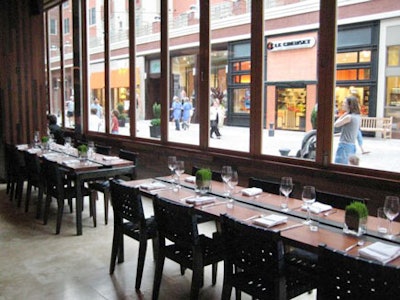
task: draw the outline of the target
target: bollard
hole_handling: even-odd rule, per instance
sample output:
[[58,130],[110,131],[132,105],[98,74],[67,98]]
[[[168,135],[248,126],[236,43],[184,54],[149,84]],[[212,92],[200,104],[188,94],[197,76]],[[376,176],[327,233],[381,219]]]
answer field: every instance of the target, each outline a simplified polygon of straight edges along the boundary
[[274,123],[270,122],[272,123],[269,123],[269,125],[268,136],[273,137],[274,135]]

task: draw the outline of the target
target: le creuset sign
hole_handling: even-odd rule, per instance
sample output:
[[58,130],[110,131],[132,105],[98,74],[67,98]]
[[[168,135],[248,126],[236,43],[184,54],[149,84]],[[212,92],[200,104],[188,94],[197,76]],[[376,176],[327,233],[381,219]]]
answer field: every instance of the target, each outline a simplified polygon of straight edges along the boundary
[[296,39],[290,40],[286,40],[275,42],[268,42],[267,45],[267,49],[270,51],[280,51],[296,49],[303,48],[310,48],[314,46],[315,44],[315,38],[313,37],[308,37],[306,38]]

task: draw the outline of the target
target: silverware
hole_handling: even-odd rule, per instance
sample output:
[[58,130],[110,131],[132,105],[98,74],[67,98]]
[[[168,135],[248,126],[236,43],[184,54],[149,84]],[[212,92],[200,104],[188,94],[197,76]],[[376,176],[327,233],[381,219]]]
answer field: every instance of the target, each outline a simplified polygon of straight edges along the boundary
[[294,224],[280,229],[275,230],[281,232],[292,229],[303,226],[305,224],[301,223],[296,223],[298,224]]
[[252,216],[245,219],[244,220],[244,221],[248,221],[258,218],[264,217],[266,215],[260,214],[262,215],[258,214],[253,216]]
[[344,252],[347,252],[358,246],[363,246],[364,244],[364,240],[360,240],[356,243],[351,245],[344,250]]
[[222,205],[226,205],[226,202],[215,202],[217,203],[213,203],[201,206],[201,209],[203,209],[216,206]]
[[331,210],[330,210],[324,213],[324,216],[328,216],[332,214],[334,214],[338,211],[335,209]]

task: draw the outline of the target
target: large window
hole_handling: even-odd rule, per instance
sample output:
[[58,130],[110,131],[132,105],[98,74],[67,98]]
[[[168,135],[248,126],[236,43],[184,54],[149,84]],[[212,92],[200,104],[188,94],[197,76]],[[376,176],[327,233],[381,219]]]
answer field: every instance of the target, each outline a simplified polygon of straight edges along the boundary
[[[320,1],[213,1],[168,1],[168,5],[162,1],[87,0],[81,17],[85,20],[84,52],[82,74],[86,76],[81,111],[81,122],[83,133],[107,137],[112,134],[122,139],[167,144],[213,151],[227,155],[235,155],[239,152],[252,157],[282,161],[303,165],[324,164],[324,167],[344,168],[333,162],[339,144],[340,132],[333,129],[333,122],[344,113],[343,103],[350,94],[357,97],[361,115],[370,117],[390,115],[394,117],[393,130],[399,127],[397,106],[399,85],[400,47],[393,34],[389,35],[386,51],[379,51],[380,23],[368,17],[366,22],[351,24],[351,20],[361,20],[363,10],[352,7],[354,1],[338,1],[339,12],[344,8],[351,16],[344,22],[338,19],[336,56],[330,59],[336,62],[334,72],[323,79],[336,84],[329,90],[321,84],[318,71],[321,66],[319,48],[327,28],[320,28],[319,7]],[[50,109],[65,127],[74,128],[76,119],[67,111],[75,95],[73,84],[73,50],[82,50],[79,45],[74,47],[72,36],[72,6],[69,0],[69,5],[56,7],[47,12],[48,53]],[[362,158],[358,167],[350,169],[367,168],[398,172],[390,166],[377,164],[372,161],[373,155],[363,157],[361,148],[357,146],[355,154]],[[364,148],[380,149],[385,154],[379,134],[363,132]],[[316,132],[333,133],[330,141],[316,141]],[[378,66],[383,65],[387,70],[385,80],[378,80]],[[92,114],[101,120],[94,127]],[[312,144],[304,140],[314,133]],[[118,120],[118,130],[114,126],[114,114]],[[372,0],[358,5],[369,5]],[[323,120],[324,127],[317,124]]]

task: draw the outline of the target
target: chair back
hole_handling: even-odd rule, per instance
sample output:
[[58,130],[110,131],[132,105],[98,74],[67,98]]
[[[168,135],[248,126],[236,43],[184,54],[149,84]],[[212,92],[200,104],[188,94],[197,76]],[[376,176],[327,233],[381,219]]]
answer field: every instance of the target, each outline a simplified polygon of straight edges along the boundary
[[64,178],[65,172],[62,172],[57,162],[51,161],[44,158],[42,166],[44,176],[46,179],[46,194],[50,195],[59,199],[65,199]]
[[114,213],[114,225],[122,225],[124,219],[136,225],[145,225],[145,217],[140,192],[138,188],[124,185],[122,180],[115,179],[110,181],[110,189],[112,205]]
[[278,195],[280,194],[280,182],[278,181],[272,180],[260,179],[253,177],[251,177],[249,178],[248,187],[255,187],[260,188],[265,192],[266,192]]
[[104,155],[110,155],[111,153],[112,146],[108,146],[96,144],[95,146],[96,152],[97,153]]
[[42,178],[41,170],[41,166],[39,158],[36,154],[32,153],[30,153],[26,151],[25,153],[24,151],[26,169],[28,178],[28,180],[35,182],[39,182],[46,178]]
[[283,262],[284,252],[284,247],[279,232],[270,231],[270,230],[248,224],[235,219],[224,213],[220,218],[221,222],[222,237],[225,248],[225,261],[231,271],[233,267],[238,268],[245,273],[257,273],[261,276],[268,276],[269,273],[272,276],[279,276],[281,266]]
[[392,299],[400,294],[400,267],[388,265],[384,265],[378,262],[352,256],[340,251],[336,251],[322,244],[319,248],[318,269],[318,280],[317,299]]
[[199,237],[197,225],[197,218],[191,207],[156,196],[153,199],[154,212],[160,243],[165,243],[165,237],[177,245],[183,247],[188,248],[199,243]]
[[317,201],[323,203],[331,205],[336,208],[343,209],[348,205],[355,201],[364,202],[367,206],[368,204],[367,202],[366,204],[366,199],[359,198],[346,195],[327,192],[326,191],[316,190],[316,197]]
[[129,179],[133,180],[137,178],[137,172],[136,170],[138,165],[138,161],[139,153],[126,150],[122,149],[120,149],[119,152],[119,157],[122,159],[124,159],[132,161],[134,163],[135,167],[133,170],[132,174]]
[[[215,181],[221,182],[223,181],[221,176],[221,172],[220,172],[213,170],[212,173],[212,180]],[[201,169],[201,168],[197,166],[193,166],[192,169],[192,175],[195,175],[198,170]]]

